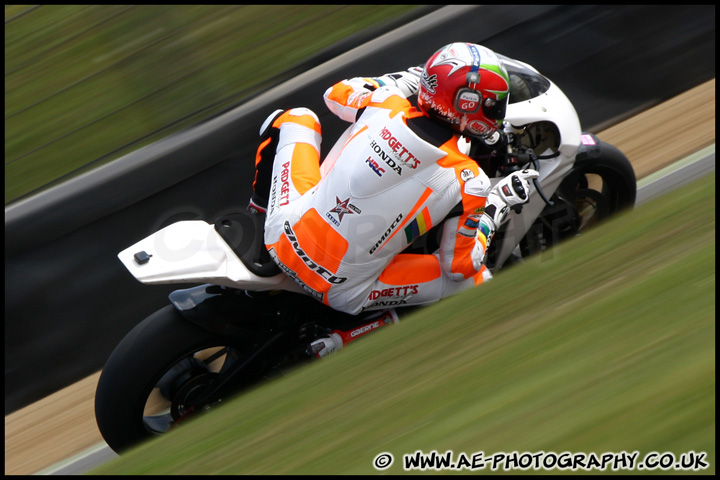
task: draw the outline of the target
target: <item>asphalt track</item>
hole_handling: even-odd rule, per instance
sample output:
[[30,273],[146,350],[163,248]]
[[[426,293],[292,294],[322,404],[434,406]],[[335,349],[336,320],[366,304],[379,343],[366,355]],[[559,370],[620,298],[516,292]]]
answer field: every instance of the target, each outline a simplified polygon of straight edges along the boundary
[[[646,202],[659,195],[680,187],[715,171],[715,144],[700,150],[693,154],[638,181],[638,192],[636,205]],[[78,475],[83,474],[119,456],[109,448],[104,441],[83,452],[36,473],[36,475]]]

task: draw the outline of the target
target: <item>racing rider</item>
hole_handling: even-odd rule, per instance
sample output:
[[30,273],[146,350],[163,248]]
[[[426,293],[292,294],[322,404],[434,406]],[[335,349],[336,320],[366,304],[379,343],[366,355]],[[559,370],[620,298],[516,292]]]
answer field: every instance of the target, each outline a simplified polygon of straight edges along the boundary
[[[458,149],[460,135],[488,139],[501,127],[508,101],[509,77],[494,51],[472,43],[452,43],[436,51],[422,67],[371,78],[350,78],[333,85],[324,93],[325,104],[334,114],[353,125],[339,153],[332,151],[320,166],[321,125],[315,113],[305,107],[273,112],[260,128],[261,142],[256,158],[256,175],[249,210],[266,213],[265,244],[273,260],[308,294],[332,308],[354,315],[365,310],[387,310],[389,305],[419,305],[431,303],[484,282],[492,276],[482,261],[495,231],[505,221],[510,207],[529,201],[529,180],[538,176],[535,170],[518,171],[501,180],[494,188],[477,163]],[[459,203],[462,207],[460,215],[446,219],[438,251],[432,254],[401,253],[410,243],[445,218]],[[312,344],[319,357],[341,348],[343,340],[335,333]],[[407,99],[417,93],[417,108]]]

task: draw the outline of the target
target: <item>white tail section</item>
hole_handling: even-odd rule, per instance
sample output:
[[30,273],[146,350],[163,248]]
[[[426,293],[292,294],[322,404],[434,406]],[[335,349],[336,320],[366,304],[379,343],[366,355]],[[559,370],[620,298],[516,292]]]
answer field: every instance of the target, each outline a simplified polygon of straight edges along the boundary
[[183,221],[172,224],[147,237],[119,253],[118,258],[138,281],[147,284],[193,283],[201,284],[206,283],[259,291],[280,289],[298,291],[296,284],[283,273],[270,277],[259,277],[248,270],[211,224],[199,221]]

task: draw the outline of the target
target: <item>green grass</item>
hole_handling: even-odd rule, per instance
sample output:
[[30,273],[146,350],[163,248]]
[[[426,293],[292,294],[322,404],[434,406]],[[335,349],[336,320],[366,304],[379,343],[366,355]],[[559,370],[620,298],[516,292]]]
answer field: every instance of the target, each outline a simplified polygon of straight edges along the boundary
[[274,79],[319,51],[358,31],[379,26],[412,10],[414,5],[367,6],[363,5],[187,5],[183,6],[149,5],[45,5],[41,6],[5,5],[5,204],[56,181],[112,160],[199,121],[266,87]]
[[[166,436],[154,439],[91,473],[106,474],[374,474],[373,460],[380,452],[392,452],[396,461],[385,473],[401,475],[403,454],[451,450],[455,453],[538,452],[576,453],[639,452],[639,460],[651,452],[706,452],[707,474],[715,473],[715,176],[711,176],[620,216],[588,234],[561,245],[551,256],[538,256],[501,273],[492,282],[419,311],[396,326],[377,332],[328,358],[253,390]],[[539,473],[515,470],[508,473]]]

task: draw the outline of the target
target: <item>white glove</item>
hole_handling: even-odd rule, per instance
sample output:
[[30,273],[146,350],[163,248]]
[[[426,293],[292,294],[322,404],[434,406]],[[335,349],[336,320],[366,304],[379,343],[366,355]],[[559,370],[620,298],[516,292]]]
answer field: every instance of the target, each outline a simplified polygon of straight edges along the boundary
[[507,176],[494,186],[487,198],[484,215],[489,217],[493,221],[495,229],[499,228],[506,220],[510,209],[515,206],[524,204],[529,201],[530,185],[528,181],[539,177],[539,173],[536,170],[527,169],[515,172]]
[[536,170],[527,169],[522,171],[515,172],[507,176],[494,186],[488,195],[485,207],[478,224],[476,242],[472,254],[473,264],[478,272],[481,265],[484,261],[490,244],[498,228],[507,220],[510,209],[515,206],[524,204],[529,201],[530,186],[528,180],[538,178],[539,174]]
[[418,92],[420,80],[423,70],[421,67],[412,67],[405,71],[392,73],[381,76],[374,79],[381,85],[394,85],[398,87],[406,98],[412,96]]

